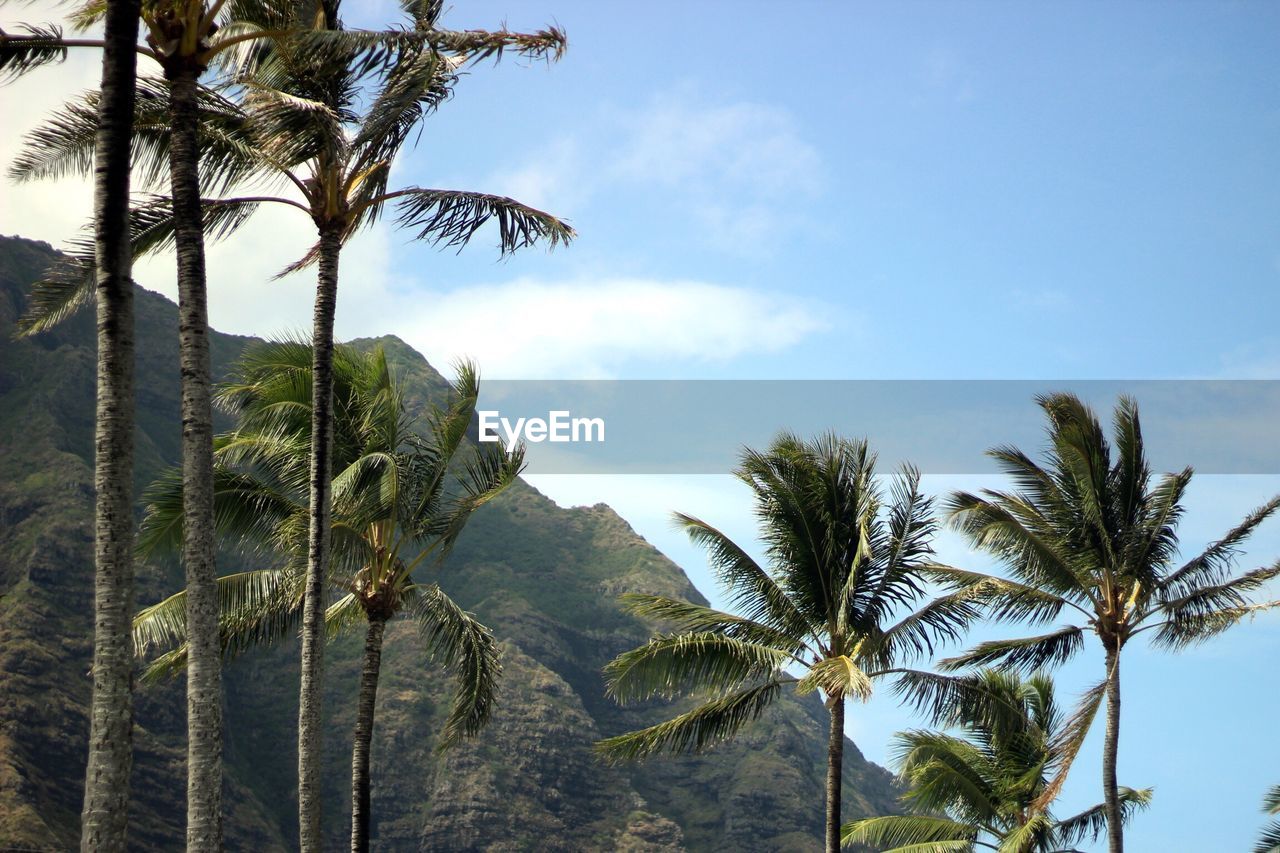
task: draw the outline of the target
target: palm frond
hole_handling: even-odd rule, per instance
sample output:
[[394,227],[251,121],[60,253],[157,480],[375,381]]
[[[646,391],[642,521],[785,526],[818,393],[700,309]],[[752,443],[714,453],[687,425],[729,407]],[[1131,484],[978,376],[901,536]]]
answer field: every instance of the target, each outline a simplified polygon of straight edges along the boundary
[[365,620],[365,613],[358,598],[352,593],[347,593],[331,603],[325,611],[325,625],[327,638],[331,641],[341,636]]
[[542,241],[550,248],[570,242],[577,234],[570,226],[551,215],[506,197],[476,192],[417,188],[413,187],[396,191],[385,198],[393,200],[397,208],[396,221],[399,226],[417,230],[416,238],[434,245],[463,248],[482,227],[492,220],[497,223],[499,234],[498,248],[501,254],[506,255]]
[[624,610],[641,618],[655,620],[668,626],[675,632],[712,632],[731,638],[768,646],[797,655],[804,651],[815,652],[802,638],[796,638],[768,625],[708,607],[668,597],[638,593],[626,593],[618,598]]
[[701,752],[733,736],[745,725],[757,719],[780,693],[781,685],[778,680],[770,680],[714,699],[672,719],[647,728],[604,739],[596,744],[596,751],[606,761],[612,763],[641,760],[660,752]]
[[1240,552],[1240,547],[1252,534],[1260,524],[1280,509],[1280,496],[1276,496],[1252,512],[1239,524],[1196,556],[1161,581],[1160,590],[1165,598],[1174,598],[1190,593],[1200,586],[1216,584],[1226,580]]
[[1280,814],[1280,785],[1275,785],[1270,788],[1264,797],[1263,804],[1263,811],[1268,814]]
[[721,693],[734,689],[745,682],[774,675],[794,659],[787,651],[710,632],[657,635],[644,645],[619,655],[604,668],[607,695],[622,703],[641,701],[656,696],[670,698],[685,692]]
[[1000,621],[1043,623],[1057,618],[1064,607],[1080,608],[1068,599],[1049,591],[996,576],[964,570],[940,564],[933,563],[921,568],[924,576],[953,590],[967,590],[983,604],[987,617]]
[[1070,659],[1083,647],[1084,633],[1081,627],[1068,625],[1050,633],[1020,639],[987,641],[960,655],[939,661],[939,668],[952,671],[974,666],[992,665],[1003,668],[1030,672],[1059,665]]
[[490,630],[461,608],[435,584],[415,586],[409,608],[432,655],[441,661],[456,680],[453,704],[441,736],[440,745],[442,749],[452,745],[460,738],[477,734],[487,723],[492,710],[501,669],[498,646]]
[[1045,523],[1031,524],[1027,514],[1035,512],[1033,506],[1013,496],[991,491],[986,498],[958,491],[947,500],[947,507],[951,525],[962,533],[977,547],[1004,561],[1029,586],[1049,585],[1058,595],[1083,594],[1087,586],[1078,575]]
[[1104,680],[1083,693],[1071,715],[1053,739],[1049,747],[1056,769],[1055,774],[1037,797],[1033,805],[1037,809],[1047,810],[1050,804],[1057,798],[1082,747],[1106,695],[1106,681]]
[[1273,821],[1264,828],[1259,840],[1255,845],[1253,849],[1253,853],[1280,853],[1280,821]]
[[[1098,804],[1078,814],[1057,822],[1054,833],[1054,840],[1058,845],[1071,846],[1082,843],[1095,842],[1107,831],[1107,818],[1104,804]],[[1153,788],[1135,789],[1121,786],[1118,790],[1123,822],[1127,824],[1135,814],[1148,808],[1153,798]]]
[[939,645],[960,640],[966,631],[982,614],[980,606],[983,596],[981,587],[968,587],[939,597],[898,621],[872,640],[866,655],[884,669],[923,656],[931,657]]
[[1161,603],[1153,612],[1172,620],[1194,620],[1218,611],[1250,606],[1248,594],[1257,590],[1280,575],[1280,560],[1273,565],[1249,571],[1239,576],[1212,585],[1193,585],[1188,592],[1181,596]]
[[[237,105],[217,92],[204,86],[197,88],[196,103],[200,139],[199,154],[200,185],[205,193],[221,194],[250,177],[271,174],[273,166],[250,136],[245,115]],[[14,180],[55,179],[76,175],[87,176],[92,172],[100,93],[93,90],[62,106],[47,121],[24,137],[23,145],[8,170]],[[170,110],[167,81],[151,77],[138,78],[131,157],[134,186],[159,191],[167,188],[169,175]]]
[[891,853],[951,853],[955,851],[971,852],[979,833],[975,828],[946,818],[923,815],[893,815],[860,819],[841,826],[841,845],[863,844]]
[[676,512],[673,516],[676,523],[684,529],[692,542],[708,551],[710,565],[719,582],[727,588],[731,604],[746,618],[772,626],[790,635],[803,636],[813,634],[808,621],[770,574],[725,534],[701,519]]
[[[68,318],[95,298],[96,278],[95,248],[90,224],[85,226],[85,235],[70,243],[69,253],[59,258],[32,287],[27,307],[17,323],[19,335],[29,335],[46,331]],[[170,248],[174,242],[174,225],[171,200],[161,196],[146,196],[129,212],[134,256],[138,257]],[[236,231],[256,211],[257,202],[230,199],[204,202],[202,210],[206,239],[212,241],[223,239]]]
[[416,128],[420,130],[422,119],[437,108],[452,95],[452,88],[456,80],[454,63],[429,48],[395,65],[365,112],[358,132],[352,142],[354,161],[348,181],[352,184],[349,193],[360,190],[358,182],[368,182],[368,199],[385,193],[389,165]]
[[[291,544],[279,541],[278,533],[282,523],[306,509],[289,496],[280,493],[253,474],[217,466],[214,472],[214,501],[215,523],[218,530],[243,544],[266,543],[282,546]],[[146,557],[162,551],[176,553],[181,546],[183,525],[183,486],[181,469],[165,470],[144,493],[145,515],[138,534],[138,547],[140,554]]]
[[63,41],[63,33],[60,27],[50,24],[42,26],[21,24],[17,35],[0,29],[0,84],[8,83],[39,67],[66,60],[67,48]]
[[[234,656],[253,646],[274,641],[288,634],[297,622],[301,588],[296,574],[279,569],[264,569],[222,576],[217,579],[220,642],[224,655]],[[134,654],[145,658],[152,650],[165,649],[164,653],[149,663],[143,674],[144,681],[154,682],[181,672],[186,665],[186,592],[182,591],[138,612],[133,621]]]
[[1158,630],[1151,642],[1158,647],[1177,650],[1203,642],[1224,632],[1244,621],[1254,618],[1259,614],[1280,607],[1280,600],[1264,603],[1227,607],[1201,612],[1192,610],[1178,613],[1175,617],[1159,623],[1152,623]]

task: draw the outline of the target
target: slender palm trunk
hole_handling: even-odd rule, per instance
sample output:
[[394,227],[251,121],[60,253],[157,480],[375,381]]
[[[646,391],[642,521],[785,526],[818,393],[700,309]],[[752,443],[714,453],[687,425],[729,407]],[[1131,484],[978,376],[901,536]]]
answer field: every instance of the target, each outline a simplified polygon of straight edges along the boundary
[[81,828],[81,851],[122,851],[126,849],[129,784],[132,762],[132,705],[133,525],[134,335],[132,260],[129,220],[129,170],[134,111],[139,0],[111,0],[107,5],[97,134],[95,138],[95,242],[98,350],[95,453],[95,631],[90,732]]
[[386,620],[381,617],[370,617],[368,625],[359,692],[352,758],[352,823],[351,846],[352,853],[368,853],[371,820],[370,803],[370,750],[385,624]]
[[1108,826],[1109,853],[1123,853],[1123,822],[1118,790],[1116,765],[1117,761],[1121,706],[1119,650],[1108,650],[1106,658],[1107,670],[1106,695],[1107,703],[1107,718],[1104,745],[1103,768],[1104,802]]
[[831,708],[828,754],[828,764],[826,786],[826,810],[825,849],[826,853],[839,853],[840,845],[842,774],[845,708],[843,698],[836,699]]
[[211,385],[204,247],[198,167],[197,112],[197,67],[179,61],[169,73],[171,105],[171,179],[178,269],[184,516],[183,561],[186,569],[188,654],[187,677],[188,745],[187,821],[187,851],[220,851],[222,844],[221,770],[222,728],[221,657],[218,629],[218,600],[216,587],[213,487]]
[[339,229],[328,228],[320,234],[319,272],[313,315],[313,366],[309,546],[303,617],[298,738],[299,829],[301,853],[319,853],[321,849],[320,819],[322,706],[325,582],[328,572],[331,505],[332,395],[333,328],[338,280],[338,268],[341,246]]

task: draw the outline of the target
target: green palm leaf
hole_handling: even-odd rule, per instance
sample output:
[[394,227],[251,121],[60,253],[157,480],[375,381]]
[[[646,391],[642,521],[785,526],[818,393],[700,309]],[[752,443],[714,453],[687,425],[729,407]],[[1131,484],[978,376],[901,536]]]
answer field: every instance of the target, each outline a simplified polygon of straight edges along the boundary
[[409,609],[419,624],[421,633],[430,651],[453,673],[457,683],[453,705],[441,738],[441,749],[449,746],[461,737],[477,734],[489,719],[495,699],[496,685],[501,673],[498,648],[491,632],[471,615],[463,611],[435,584],[415,586]]
[[847,823],[841,829],[841,845],[864,844],[889,853],[949,853],[953,851],[973,851],[978,832],[973,827],[944,818],[921,815],[896,815],[861,819]]
[[751,686],[712,700],[672,719],[647,728],[602,740],[596,744],[596,751],[608,762],[617,763],[642,759],[660,752],[700,752],[733,736],[746,724],[758,718],[777,696],[781,688],[780,681],[771,680],[758,685]]
[[646,644],[619,656],[606,666],[607,694],[620,702],[635,702],[658,696],[669,698],[692,689],[716,694],[734,689],[744,682],[774,675],[794,659],[787,651],[707,631],[657,636]]

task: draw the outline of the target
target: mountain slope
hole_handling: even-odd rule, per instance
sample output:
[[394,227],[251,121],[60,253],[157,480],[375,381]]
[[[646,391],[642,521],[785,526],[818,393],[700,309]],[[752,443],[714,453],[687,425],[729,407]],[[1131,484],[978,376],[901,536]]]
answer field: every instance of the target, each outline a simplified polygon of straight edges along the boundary
[[[621,709],[604,697],[599,670],[613,655],[648,638],[649,628],[618,610],[616,595],[634,589],[701,599],[682,572],[604,505],[564,510],[524,483],[476,515],[438,580],[461,605],[477,613],[505,643],[501,708],[484,736],[440,755],[435,744],[450,683],[429,663],[410,624],[394,622],[388,632],[373,751],[374,845],[382,850],[814,850],[820,846],[826,713],[815,699],[783,701],[739,740],[701,756],[659,759],[638,767],[606,768],[591,755],[592,740],[661,719],[664,708]],[[0,237],[0,846],[58,850],[75,844],[87,724],[92,598],[92,443],[94,335],[89,311],[35,340],[12,341],[13,320],[24,309],[26,289],[55,254],[44,244]],[[258,850],[290,849],[295,833],[294,768],[297,656],[292,643],[246,656],[229,665],[226,685],[228,848]],[[172,849],[183,835],[183,687],[176,683],[139,692],[133,838],[138,849]],[[138,292],[138,486],[177,458],[179,435],[175,308],[160,296]],[[361,636],[336,641],[328,651],[325,820],[328,848],[343,846],[349,813],[347,768]],[[846,763],[846,814],[851,817],[895,807],[891,777],[848,745]],[[417,353],[393,337],[380,340],[408,385],[411,407],[441,395],[445,382]],[[139,566],[140,605],[176,590],[181,574],[174,565]],[[213,334],[214,372],[221,374],[249,339]],[[234,570],[240,562],[226,553],[219,570]]]

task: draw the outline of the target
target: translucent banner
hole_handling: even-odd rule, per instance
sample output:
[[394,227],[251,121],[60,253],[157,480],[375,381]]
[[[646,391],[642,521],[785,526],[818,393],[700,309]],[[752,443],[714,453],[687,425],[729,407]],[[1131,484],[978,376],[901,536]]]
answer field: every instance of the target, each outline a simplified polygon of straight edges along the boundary
[[543,381],[485,380],[478,408],[482,439],[526,441],[530,474],[725,474],[733,468],[743,445],[762,449],[783,429],[807,438],[824,431],[868,439],[881,458],[881,470],[908,460],[927,474],[975,474],[996,470],[984,452],[995,445],[1014,445],[1035,456],[1043,446],[1046,417],[1035,401],[1037,395],[1065,391],[1077,394],[1094,408],[1108,431],[1116,399],[1124,393],[1138,400],[1149,456],[1156,471],[1179,470],[1188,464],[1203,474],[1280,474],[1280,380],[902,381],[663,381],[657,380]]

